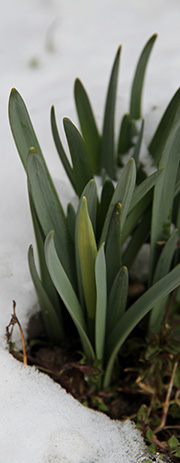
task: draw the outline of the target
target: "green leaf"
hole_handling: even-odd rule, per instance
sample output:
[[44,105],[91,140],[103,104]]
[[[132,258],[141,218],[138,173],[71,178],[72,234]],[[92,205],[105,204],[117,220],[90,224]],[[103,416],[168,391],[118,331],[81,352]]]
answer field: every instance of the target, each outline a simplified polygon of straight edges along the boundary
[[171,449],[172,450],[176,449],[177,445],[178,447],[179,442],[177,438],[173,435],[168,439],[168,444]]
[[147,419],[148,412],[147,407],[147,406],[143,404],[139,409],[137,415],[138,420],[141,424],[141,422],[145,422]]
[[77,195],[81,196],[82,192],[89,180],[93,179],[93,173],[89,164],[87,154],[86,147],[83,139],[79,132],[75,126],[67,117],[63,119],[64,128],[66,135],[68,143],[72,161],[73,167],[73,173],[75,181]]
[[152,48],[157,37],[157,34],[154,34],[148,41],[145,46],[140,56],[135,73],[134,77],[131,91],[130,104],[130,115],[132,119],[140,119],[141,117],[141,106],[142,92],[145,74],[146,69],[148,61]]
[[41,308],[43,320],[48,339],[51,342],[58,344],[64,339],[65,334],[63,328],[63,324],[60,309],[58,315],[56,312],[41,282],[37,272],[34,260],[33,248],[30,245],[28,253],[28,259],[30,271],[39,302]]
[[179,448],[174,455],[175,457],[180,458],[180,448]]
[[[174,231],[166,243],[164,247],[161,252],[155,271],[153,279],[153,284],[154,284],[168,273],[171,265],[175,250],[178,239],[178,231],[174,229]],[[152,330],[159,332],[161,327],[165,307],[168,296],[156,304],[151,312],[149,320],[149,331]]]
[[115,207],[111,217],[111,219],[108,231],[105,249],[106,260],[107,270],[107,286],[108,294],[110,290],[115,277],[119,270],[121,266],[122,258],[122,243],[121,222],[121,218],[122,208],[119,202]]
[[160,168],[160,169],[156,171],[145,179],[141,184],[137,186],[132,197],[129,208],[129,213],[132,211],[139,202],[139,201],[143,199],[146,194],[154,187],[158,180],[162,175],[164,170],[164,168]]
[[56,251],[54,244],[53,236],[53,232],[50,232],[46,239],[45,244],[45,252],[47,264],[52,280],[69,313],[78,331],[85,354],[90,362],[93,362],[95,358],[95,355],[91,344],[87,335],[87,329],[82,309],[80,305],[76,295],[70,282],[61,264]]
[[[125,114],[122,120],[119,134],[118,143],[118,153],[119,155],[123,154],[126,154],[129,150],[133,144],[133,139],[137,134],[137,129],[135,121],[129,114]],[[119,156],[119,163],[121,166],[121,157]]]
[[11,91],[9,101],[9,118],[11,130],[15,141],[16,146],[25,169],[27,169],[27,159],[30,148],[34,147],[41,157],[43,158],[40,146],[39,144],[25,104],[21,96],[14,87]]
[[149,235],[151,222],[151,207],[149,207],[145,213],[142,219],[138,224],[135,229],[130,240],[130,241],[124,251],[122,259],[123,265],[127,266],[130,271],[130,269],[138,253],[142,246],[145,242]]
[[135,185],[136,177],[136,172],[135,161],[131,158],[123,170],[118,182],[111,201],[108,210],[101,235],[100,242],[101,243],[106,240],[107,235],[110,222],[113,211],[117,203],[121,203],[122,207],[121,226],[123,232],[123,227],[125,223],[126,217],[129,210],[129,206],[131,201]]
[[29,187],[38,219],[40,223],[45,237],[53,229],[55,232],[55,241],[59,258],[73,286],[76,287],[75,273],[74,254],[73,244],[68,229],[64,212],[57,194],[46,168],[39,155],[31,150],[29,154],[27,166],[27,170]]
[[97,234],[99,239],[105,219],[108,209],[108,208],[114,192],[114,187],[112,181],[108,179],[109,180],[106,180],[103,186],[101,196],[100,203],[98,204],[97,223],[98,232]]
[[52,132],[57,151],[59,155],[64,168],[69,179],[75,191],[77,192],[76,188],[76,184],[74,175],[73,170],[70,164],[63,147],[58,131],[57,126],[55,114],[54,106],[52,106],[51,111],[51,124]]
[[159,251],[156,246],[157,241],[168,240],[170,233],[170,229],[172,217],[172,213],[176,181],[179,163],[180,143],[180,120],[172,130],[168,138],[163,151],[160,162],[159,167],[164,168],[164,173],[155,186],[154,193],[152,214],[151,237],[150,264],[149,283],[152,281],[155,268],[159,255]]
[[140,130],[138,134],[137,135],[137,139],[132,155],[132,156],[135,160],[137,168],[139,164],[139,158],[141,146],[143,134],[144,126],[144,121],[142,118]]
[[138,222],[148,208],[152,200],[153,194],[152,189],[156,183],[163,173],[164,169],[160,169],[152,174],[147,178],[139,185],[135,188],[130,204],[128,214],[125,225],[123,231],[123,236],[122,238],[123,244],[126,239],[132,232]]
[[94,115],[91,106],[89,99],[84,87],[79,79],[76,79],[74,88],[74,92],[77,112],[83,137],[86,145],[86,149],[88,157],[89,164],[93,174],[98,174],[99,156],[99,152],[101,139],[98,131]]
[[95,269],[95,265],[97,250],[96,242],[91,221],[89,217],[87,206],[87,201],[86,197],[83,197],[79,214],[78,225],[78,247],[80,263],[82,281],[83,285],[84,294],[88,316],[91,321],[95,319],[96,297]]
[[78,247],[78,231],[79,215],[83,199],[83,196],[87,198],[88,213],[93,227],[94,232],[95,234],[96,226],[96,218],[97,196],[97,188],[94,179],[93,179],[88,182],[88,183],[83,191],[83,192],[79,201],[78,207],[76,215],[75,232],[75,251],[76,269],[78,285],[79,300],[80,300],[82,309],[83,308],[85,308],[84,301],[84,296],[82,280],[80,264],[79,252]]
[[152,439],[154,434],[152,429],[148,428],[148,430],[147,430],[145,435],[146,437],[149,441],[150,442],[152,442]]
[[176,123],[180,118],[180,88],[179,88],[173,97],[168,106],[159,124],[151,141],[149,146],[149,150],[154,160],[156,165],[157,165],[159,161],[164,148],[171,131],[176,124]]
[[38,254],[39,261],[40,273],[42,284],[51,302],[51,303],[58,314],[59,314],[61,307],[61,302],[54,286],[50,277],[49,272],[47,268],[44,251],[45,234],[43,232],[42,228],[38,219],[36,211],[32,200],[30,190],[29,192],[29,199],[31,212],[33,223],[34,231],[35,235]]
[[76,214],[74,208],[71,203],[68,203],[67,210],[67,224],[69,231],[70,234],[71,236],[73,242],[75,238],[75,228]]
[[128,336],[145,315],[155,306],[155,304],[172,291],[179,286],[180,282],[180,264],[174,268],[174,269],[145,292],[125,313],[112,331],[107,341],[106,351],[106,355],[108,359],[104,380],[104,388],[108,387],[111,377],[114,363],[117,355],[122,345]]
[[117,87],[120,56],[121,47],[119,47],[116,55],[111,74],[108,89],[106,100],[104,116],[102,137],[100,157],[100,161],[99,172],[104,168],[107,174],[108,174],[110,178],[115,179],[115,165],[116,159],[115,159],[114,136],[114,128],[115,108]]
[[111,290],[109,294],[108,302],[107,315],[107,336],[109,336],[109,334],[119,321],[124,313],[126,309],[127,300],[128,292],[128,270],[124,265],[118,272],[114,280]]
[[175,230],[174,231],[169,238],[165,244],[162,250],[158,261],[157,264],[153,278],[153,284],[154,284],[161,278],[167,274],[170,268],[172,261],[174,253],[178,239],[178,232],[179,231]]
[[82,202],[84,196],[86,197],[87,201],[88,211],[89,217],[91,221],[95,235],[96,233],[96,225],[97,207],[98,201],[97,188],[96,183],[94,179],[91,179],[85,187],[82,193],[79,204],[78,209],[79,212],[81,205],[80,203]]
[[97,254],[95,266],[96,289],[97,297],[96,307],[95,326],[95,344],[96,356],[98,360],[103,361],[104,357],[105,333],[106,335],[106,323],[107,301],[107,297],[106,274],[106,264],[104,250],[104,242],[100,248]]

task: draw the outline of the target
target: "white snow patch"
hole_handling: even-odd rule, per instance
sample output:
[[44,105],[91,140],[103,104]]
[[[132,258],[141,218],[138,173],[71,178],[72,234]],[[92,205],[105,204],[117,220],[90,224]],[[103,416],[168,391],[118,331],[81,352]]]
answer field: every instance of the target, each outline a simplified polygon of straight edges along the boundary
[[[138,57],[147,39],[156,31],[159,35],[151,56],[146,79],[143,104],[145,119],[145,135],[149,141],[164,109],[179,86],[180,65],[179,54],[180,33],[179,22],[180,5],[178,0],[153,0],[149,1],[133,0],[71,0],[6,0],[1,11],[0,21],[1,39],[0,44],[1,64],[0,109],[1,113],[0,228],[0,399],[0,460],[4,463],[44,463],[48,462],[69,463],[131,463],[142,462],[145,448],[140,434],[130,421],[123,423],[112,421],[102,414],[86,409],[76,401],[49,378],[29,367],[25,368],[11,357],[5,347],[5,328],[9,321],[12,310],[12,298],[17,301],[17,314],[25,331],[31,313],[37,311],[37,303],[27,264],[27,250],[30,243],[35,243],[28,204],[25,174],[11,136],[7,118],[7,100],[11,88],[16,87],[22,95],[27,105],[42,148],[53,176],[60,177],[63,204],[74,195],[58,158],[51,134],[49,115],[51,104],[55,104],[57,119],[62,134],[61,118],[68,115],[77,125],[77,119],[73,98],[73,81],[78,76],[87,88],[100,128],[102,124],[103,108],[110,71],[117,48],[121,42],[123,46],[121,60],[118,113],[120,117],[128,108],[129,95],[131,83]],[[20,342],[19,330],[15,330],[15,341]],[[156,105],[158,110],[151,110]]]

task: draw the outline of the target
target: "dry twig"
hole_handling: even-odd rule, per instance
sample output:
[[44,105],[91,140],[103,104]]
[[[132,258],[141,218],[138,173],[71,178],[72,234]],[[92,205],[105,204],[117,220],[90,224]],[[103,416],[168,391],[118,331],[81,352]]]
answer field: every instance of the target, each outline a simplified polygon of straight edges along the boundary
[[169,384],[168,389],[163,407],[162,417],[160,425],[155,428],[154,433],[155,434],[156,434],[162,430],[165,427],[167,416],[170,403],[170,397],[173,385],[175,373],[178,365],[179,359],[179,355],[178,357],[174,364],[170,380]]
[[[22,328],[20,323],[17,317],[15,309],[16,307],[16,303],[13,299],[13,315],[12,313],[10,322],[6,328],[6,332],[7,340],[10,341],[12,336],[13,329],[15,324],[17,324],[19,328],[21,336],[23,349],[23,361],[24,365],[27,365],[27,358],[26,349],[25,340]],[[8,329],[11,327],[11,330]]]

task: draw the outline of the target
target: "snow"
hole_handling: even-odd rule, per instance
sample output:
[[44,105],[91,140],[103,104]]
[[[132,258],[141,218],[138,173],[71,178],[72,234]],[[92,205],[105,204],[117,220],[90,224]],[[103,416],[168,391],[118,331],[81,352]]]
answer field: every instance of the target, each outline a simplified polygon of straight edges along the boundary
[[[73,97],[73,85],[75,77],[80,77],[88,91],[100,126],[102,122],[102,110],[111,67],[118,46],[122,43],[122,51],[119,88],[118,93],[118,115],[127,111],[130,87],[137,60],[144,44],[153,33],[157,32],[159,36],[154,47],[148,68],[143,103],[145,118],[145,138],[149,140],[164,109],[179,86],[180,61],[179,56],[180,31],[179,24],[180,7],[179,0],[118,0],[6,0],[1,8],[0,25],[1,36],[0,45],[1,66],[0,107],[1,120],[0,225],[0,400],[0,460],[4,463],[26,463],[34,461],[38,463],[120,463],[131,463],[143,461],[145,448],[140,435],[131,422],[123,423],[112,421],[102,414],[85,408],[76,401],[49,378],[29,367],[25,367],[12,358],[7,351],[5,339],[5,327],[9,322],[12,311],[12,298],[17,301],[17,314],[25,332],[29,318],[38,308],[36,298],[27,265],[27,250],[30,243],[34,243],[33,232],[28,204],[25,174],[10,133],[7,115],[7,100],[11,88],[16,87],[22,95],[29,109],[38,138],[53,175],[60,178],[60,187],[63,204],[74,195],[58,159],[52,138],[49,118],[50,106],[54,103],[60,128],[62,117],[67,116],[77,123]],[[19,345],[21,340],[16,328],[14,340]]]

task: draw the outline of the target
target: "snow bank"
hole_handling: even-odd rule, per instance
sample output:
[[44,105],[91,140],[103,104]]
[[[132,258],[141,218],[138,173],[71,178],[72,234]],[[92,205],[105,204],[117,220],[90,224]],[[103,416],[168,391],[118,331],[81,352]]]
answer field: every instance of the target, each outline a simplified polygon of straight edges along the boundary
[[[115,463],[134,463],[145,451],[145,447],[135,427],[128,420],[124,423],[112,421],[102,414],[84,407],[69,395],[48,377],[39,373],[30,367],[25,367],[17,362],[6,352],[0,351],[0,362],[3,373],[1,377],[0,396],[0,454],[2,462],[32,463],[32,461],[46,463],[52,462],[65,463]],[[141,457],[138,461],[142,461]]]
[[[54,147],[50,130],[49,113],[51,104],[55,104],[59,125],[63,116],[67,116],[77,123],[73,99],[73,82],[76,77],[80,77],[87,89],[100,125],[102,121],[102,109],[110,70],[118,46],[121,42],[123,46],[121,64],[119,94],[119,114],[127,111],[130,86],[138,56],[147,39],[156,31],[159,35],[149,65],[144,96],[145,136],[149,139],[166,105],[179,86],[179,73],[180,69],[179,50],[180,37],[179,20],[180,7],[179,0],[152,0],[151,2],[143,0],[25,0],[6,0],[1,11],[0,24],[1,35],[0,48],[1,63],[0,110],[1,117],[0,224],[0,404],[0,460],[4,463],[26,463],[34,461],[38,463],[56,462],[61,463],[135,463],[143,460],[144,446],[139,433],[130,422],[122,423],[111,421],[102,414],[85,409],[49,378],[29,367],[25,368],[13,359],[8,353],[5,347],[5,328],[9,321],[12,310],[12,298],[17,301],[17,314],[25,331],[30,315],[37,310],[36,298],[29,274],[26,255],[29,244],[34,242],[31,220],[27,203],[26,178],[11,137],[7,119],[7,99],[11,88],[16,87],[23,96],[29,109],[41,145],[53,175],[59,175],[61,179],[60,187],[63,201],[74,194],[65,176]],[[15,329],[15,341],[19,343],[19,333]]]

